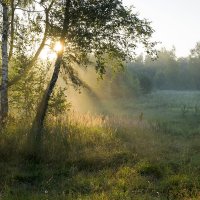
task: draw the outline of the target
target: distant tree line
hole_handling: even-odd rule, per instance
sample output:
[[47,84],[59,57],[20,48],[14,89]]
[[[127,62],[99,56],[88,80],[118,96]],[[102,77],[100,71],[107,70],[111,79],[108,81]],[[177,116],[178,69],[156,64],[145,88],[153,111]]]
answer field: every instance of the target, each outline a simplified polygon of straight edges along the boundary
[[142,56],[139,56],[135,62],[128,65],[128,70],[133,72],[137,77],[139,79],[141,88],[146,92],[150,91],[150,89],[172,90],[200,90],[200,43],[197,43],[194,49],[192,49],[190,55],[184,58],[177,58],[175,52],[174,48],[169,51],[164,48],[158,52],[158,58],[156,61],[152,61],[147,55],[144,59]]
[[148,93],[154,90],[200,90],[200,42],[198,42],[194,48],[195,49],[191,49],[189,57],[182,57],[180,58],[176,57],[176,53],[175,48],[168,50],[166,48],[162,48],[158,53],[158,59],[154,60],[149,56],[139,55],[134,62],[128,63],[126,68],[124,69],[124,73],[114,73],[110,72],[105,75],[104,80],[100,84],[100,89],[112,97],[130,97]]
[[141,56],[138,57],[135,62],[129,63],[127,68],[128,74],[133,74],[134,78],[136,76],[139,81],[141,90],[144,92],[148,92],[153,89],[170,90],[200,90],[200,43],[197,43],[194,49],[192,49],[190,55],[187,57],[177,58],[175,53],[176,53],[174,48],[171,50],[167,50],[163,47],[158,53],[158,60],[154,61],[148,56],[145,57]]

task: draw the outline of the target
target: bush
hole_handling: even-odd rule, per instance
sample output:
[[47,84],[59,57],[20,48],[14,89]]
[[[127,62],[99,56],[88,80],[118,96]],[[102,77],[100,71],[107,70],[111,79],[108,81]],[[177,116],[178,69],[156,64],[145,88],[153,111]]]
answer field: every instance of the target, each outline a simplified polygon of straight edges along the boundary
[[150,78],[144,75],[140,75],[139,78],[140,87],[142,92],[142,93],[146,94],[151,92],[153,87],[152,80],[151,82]]

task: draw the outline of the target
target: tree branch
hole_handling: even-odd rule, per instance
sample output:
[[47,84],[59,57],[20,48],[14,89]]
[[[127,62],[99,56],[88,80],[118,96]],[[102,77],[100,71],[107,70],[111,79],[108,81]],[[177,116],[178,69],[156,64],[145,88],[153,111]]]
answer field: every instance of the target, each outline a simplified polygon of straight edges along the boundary
[[[45,30],[42,41],[39,47],[31,61],[27,64],[26,68],[22,69],[19,73],[19,74],[14,77],[13,79],[8,82],[8,87],[10,87],[16,83],[21,80],[21,78],[25,76],[31,69],[34,65],[38,58],[42,50],[45,45],[46,39],[47,39],[47,35],[49,30],[49,12],[52,7],[54,2],[56,1],[54,0],[53,0],[46,11],[45,10],[46,17]],[[2,87],[0,84],[0,89],[1,91]]]

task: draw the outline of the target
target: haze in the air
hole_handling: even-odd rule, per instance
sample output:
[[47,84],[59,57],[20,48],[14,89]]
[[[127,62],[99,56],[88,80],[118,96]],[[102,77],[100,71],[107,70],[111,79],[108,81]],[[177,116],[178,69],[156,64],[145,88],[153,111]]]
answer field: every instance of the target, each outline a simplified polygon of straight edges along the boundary
[[178,57],[186,56],[190,53],[190,49],[194,48],[196,42],[200,41],[200,28],[199,24],[198,19],[200,19],[200,14],[199,10],[200,6],[200,0],[194,0],[191,1],[187,0],[153,0],[123,0],[125,5],[134,5],[136,11],[143,17],[148,19],[152,21],[152,25],[155,30],[154,38],[158,41],[162,42],[161,46],[163,46],[169,49],[174,45],[176,49],[176,53]]

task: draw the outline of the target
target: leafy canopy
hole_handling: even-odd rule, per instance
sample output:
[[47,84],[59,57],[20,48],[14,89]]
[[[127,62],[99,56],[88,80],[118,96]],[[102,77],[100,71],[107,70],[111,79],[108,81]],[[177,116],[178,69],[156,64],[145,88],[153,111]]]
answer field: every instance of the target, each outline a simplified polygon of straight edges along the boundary
[[[88,54],[95,60],[97,72],[101,75],[105,73],[110,59],[115,59],[118,65],[122,66],[125,61],[133,59],[135,56],[135,51],[139,43],[145,47],[147,53],[152,56],[155,55],[154,47],[156,43],[150,40],[154,31],[151,27],[149,22],[144,19],[140,19],[138,15],[132,12],[131,8],[124,7],[121,0],[71,0],[69,6],[68,30],[66,34],[65,43],[66,43],[65,47],[64,60],[67,64],[62,66],[67,66],[73,68],[74,64],[83,65],[87,65],[89,60]],[[50,15],[50,26],[49,37],[55,40],[60,37],[64,18],[64,6],[63,1],[58,1],[52,8]]]

